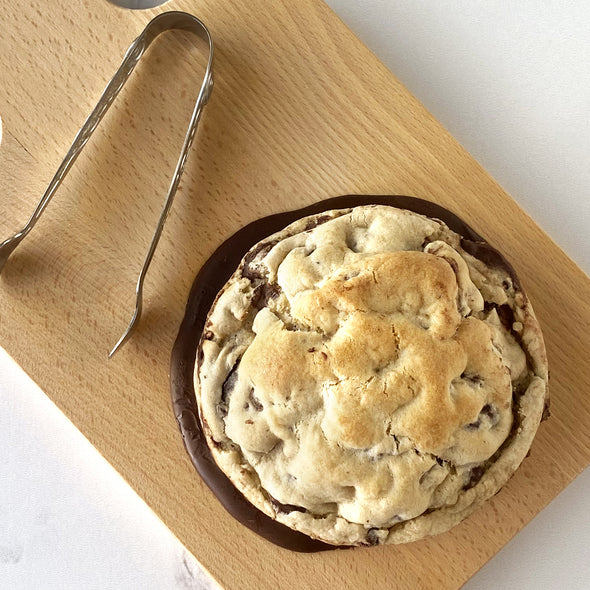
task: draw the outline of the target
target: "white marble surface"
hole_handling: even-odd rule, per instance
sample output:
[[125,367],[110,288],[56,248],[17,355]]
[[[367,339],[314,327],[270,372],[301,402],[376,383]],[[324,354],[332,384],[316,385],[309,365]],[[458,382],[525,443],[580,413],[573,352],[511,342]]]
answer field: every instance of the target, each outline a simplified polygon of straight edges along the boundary
[[[497,0],[483,2],[455,1],[328,0],[336,12],[527,211],[586,272],[590,272],[590,200],[587,195],[590,182],[590,4],[584,0],[554,1],[523,0],[510,4]],[[147,507],[6,354],[0,353],[0,589],[28,590],[41,588],[78,589],[186,589],[215,587],[214,583]],[[590,588],[590,473],[588,469],[466,584],[466,588]]]
[[0,537],[0,588],[17,590],[50,589],[119,589],[124,590],[218,588],[155,515],[84,437],[4,351],[0,349]]

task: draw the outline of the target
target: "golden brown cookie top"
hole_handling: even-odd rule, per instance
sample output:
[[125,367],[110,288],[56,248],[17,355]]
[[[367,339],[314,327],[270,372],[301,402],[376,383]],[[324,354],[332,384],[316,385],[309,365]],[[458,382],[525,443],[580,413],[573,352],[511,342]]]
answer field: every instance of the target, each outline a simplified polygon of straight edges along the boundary
[[[321,223],[301,220],[254,247],[219,296],[211,311],[201,347],[203,357],[195,381],[201,417],[215,458],[237,487],[259,508],[292,527],[331,543],[350,544],[395,541],[395,532],[433,512],[443,512],[472,490],[475,467],[484,473],[499,450],[514,443],[515,392],[533,391],[541,408],[545,397],[546,363],[538,345],[540,333],[527,301],[503,268],[490,268],[460,248],[460,238],[439,221],[387,206],[368,206],[322,214]],[[529,361],[522,343],[529,338],[538,344],[529,348],[537,358]],[[516,469],[513,459],[502,472]],[[527,451],[532,436],[522,437]]]

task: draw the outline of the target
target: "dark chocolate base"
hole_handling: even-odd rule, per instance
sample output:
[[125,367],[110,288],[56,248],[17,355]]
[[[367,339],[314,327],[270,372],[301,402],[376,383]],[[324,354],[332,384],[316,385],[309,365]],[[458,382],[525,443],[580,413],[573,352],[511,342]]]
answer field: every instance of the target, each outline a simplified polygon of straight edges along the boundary
[[336,549],[336,547],[313,539],[272,519],[252,505],[235,487],[214,461],[201,428],[195,396],[193,376],[197,348],[210,308],[219,292],[237,268],[245,254],[258,242],[300,218],[334,209],[342,209],[365,205],[377,204],[406,209],[443,221],[449,228],[463,237],[461,244],[465,250],[492,266],[500,266],[508,271],[516,284],[516,275],[505,259],[457,216],[435,203],[408,196],[345,195],[328,199],[301,209],[273,215],[254,221],[237,232],[219,247],[200,270],[192,286],[183,320],[172,352],[171,365],[171,392],[173,409],[182,434],[185,446],[197,471],[230,514],[251,530],[277,545],[297,552],[313,552]]

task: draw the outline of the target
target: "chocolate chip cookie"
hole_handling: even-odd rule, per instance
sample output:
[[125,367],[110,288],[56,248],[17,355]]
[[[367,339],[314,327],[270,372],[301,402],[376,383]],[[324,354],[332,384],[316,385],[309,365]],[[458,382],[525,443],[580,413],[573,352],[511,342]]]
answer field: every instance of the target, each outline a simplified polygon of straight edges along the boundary
[[512,268],[493,248],[456,233],[438,219],[386,205],[368,205],[322,212],[301,219],[254,245],[218,295],[208,315],[198,348],[194,383],[201,424],[214,459],[240,492],[269,517],[311,537],[333,545],[370,545],[407,542],[444,531],[461,521],[503,486],[526,456],[547,404],[547,363],[541,331],[531,306]]

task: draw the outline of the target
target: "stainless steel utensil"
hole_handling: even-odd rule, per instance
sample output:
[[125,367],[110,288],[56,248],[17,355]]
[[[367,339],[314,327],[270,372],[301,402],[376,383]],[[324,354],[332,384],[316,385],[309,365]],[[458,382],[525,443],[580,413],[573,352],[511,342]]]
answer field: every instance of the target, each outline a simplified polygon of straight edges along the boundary
[[52,197],[94,131],[115,99],[145,51],[156,37],[167,30],[178,29],[190,31],[206,42],[209,48],[209,57],[206,70],[184,140],[168,193],[138,279],[136,287],[136,303],[133,316],[127,329],[109,354],[109,359],[124,344],[131,335],[141,316],[144,280],[161,235],[184,169],[189,150],[192,144],[203,108],[209,100],[213,85],[213,42],[207,27],[195,16],[182,12],[172,11],[163,13],[152,19],[128,49],[119,68],[105,89],[97,104],[77,134],[70,148],[26,225],[17,233],[0,244],[0,274],[11,254],[32,229],[49,203]]

